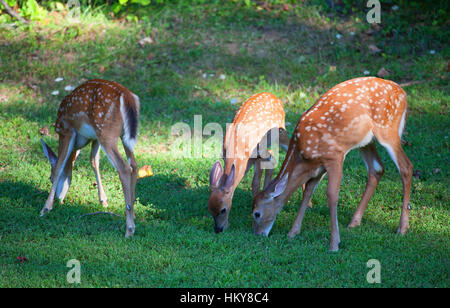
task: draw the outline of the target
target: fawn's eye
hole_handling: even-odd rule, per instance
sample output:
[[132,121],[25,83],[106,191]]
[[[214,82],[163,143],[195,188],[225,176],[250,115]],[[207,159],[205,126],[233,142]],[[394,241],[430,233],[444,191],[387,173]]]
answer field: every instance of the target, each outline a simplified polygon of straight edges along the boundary
[[261,215],[260,212],[255,212],[254,215],[255,220],[256,219],[260,218]]

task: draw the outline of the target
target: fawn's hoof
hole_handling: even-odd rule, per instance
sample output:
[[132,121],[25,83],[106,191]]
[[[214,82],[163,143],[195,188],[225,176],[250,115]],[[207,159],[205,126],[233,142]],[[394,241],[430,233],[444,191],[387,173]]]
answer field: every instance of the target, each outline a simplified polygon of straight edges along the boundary
[[40,215],[42,217],[47,213],[49,212],[49,209],[45,207],[45,208],[42,209]]
[[348,226],[347,228],[350,229],[360,226],[360,221],[352,221]]
[[299,232],[295,231],[291,231],[288,233],[288,237],[291,239],[295,237]]
[[339,250],[339,246],[340,242],[335,242],[337,243],[330,243],[329,249],[328,252],[331,253],[338,252]]
[[128,238],[132,237],[134,235],[135,231],[135,226],[130,226],[132,225],[128,226],[127,227],[125,237]]
[[337,248],[332,247],[334,248],[332,248],[330,247],[328,251],[328,253],[337,253],[339,250],[338,246]]
[[408,231],[409,227],[410,226],[407,226],[403,227],[399,227],[397,231],[397,234],[403,235]]

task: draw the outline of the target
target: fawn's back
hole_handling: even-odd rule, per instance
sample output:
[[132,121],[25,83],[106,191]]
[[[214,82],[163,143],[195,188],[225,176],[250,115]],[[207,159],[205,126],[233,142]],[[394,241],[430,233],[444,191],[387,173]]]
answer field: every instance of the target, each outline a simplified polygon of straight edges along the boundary
[[88,139],[97,139],[98,137],[112,135],[121,135],[122,130],[126,131],[124,142],[128,145],[130,149],[133,149],[137,133],[137,119],[139,111],[139,100],[137,96],[126,88],[115,82],[98,79],[94,79],[86,82],[77,88],[70,94],[64,98],[58,110],[58,115],[55,124],[55,131],[60,134],[65,133],[68,129],[73,128],[79,134]]
[[406,111],[406,95],[403,89],[397,84],[391,81],[373,77],[364,77],[350,80],[337,85],[324,94],[300,119],[293,137],[295,141],[300,143],[301,154],[306,158],[326,157],[337,152],[346,153],[353,148],[361,147],[369,143],[374,135],[381,142],[386,139],[392,138],[393,133],[398,134],[397,139],[401,134],[404,126]]

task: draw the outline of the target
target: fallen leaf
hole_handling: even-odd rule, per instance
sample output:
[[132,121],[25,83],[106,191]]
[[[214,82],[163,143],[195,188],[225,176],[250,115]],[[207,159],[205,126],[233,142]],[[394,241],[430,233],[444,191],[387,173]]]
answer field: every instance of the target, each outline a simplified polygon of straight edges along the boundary
[[50,135],[49,134],[49,130],[48,126],[44,126],[43,128],[39,129],[39,133],[44,136]]
[[264,3],[261,7],[266,10],[270,12],[272,9],[269,3]]
[[50,23],[50,19],[49,18],[45,18],[43,19],[39,22],[43,25],[48,25]]
[[377,47],[376,45],[372,44],[368,45],[368,48],[371,54],[376,54],[381,52],[382,50]]
[[17,258],[18,262],[22,263],[28,261],[29,261],[27,257],[23,256],[18,256]]
[[386,76],[390,75],[391,72],[386,69],[383,67],[378,71],[377,76],[383,78],[388,77]]
[[99,73],[103,73],[105,71],[105,67],[102,65],[100,66],[99,67]]
[[366,33],[366,34],[370,36],[374,34],[376,32],[375,29],[370,28],[364,32]]
[[138,174],[138,178],[141,178],[153,176],[153,173],[150,165],[145,165],[139,169]]
[[57,17],[55,18],[61,17],[61,14],[55,11],[53,11],[49,14],[53,17]]
[[37,90],[38,88],[38,86],[29,82],[26,82],[26,85],[33,90]]
[[283,4],[283,8],[285,11],[289,11],[291,9],[289,5],[285,3]]
[[143,38],[138,42],[141,47],[143,47],[148,44],[153,44],[154,41],[153,40],[151,37],[147,37]]

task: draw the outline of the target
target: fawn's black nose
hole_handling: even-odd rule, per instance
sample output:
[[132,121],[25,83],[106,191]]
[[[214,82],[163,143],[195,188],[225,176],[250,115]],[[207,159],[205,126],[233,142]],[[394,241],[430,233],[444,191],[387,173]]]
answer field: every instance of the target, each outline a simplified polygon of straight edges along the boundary
[[219,233],[223,231],[224,228],[222,227],[214,226],[214,229],[215,233]]

